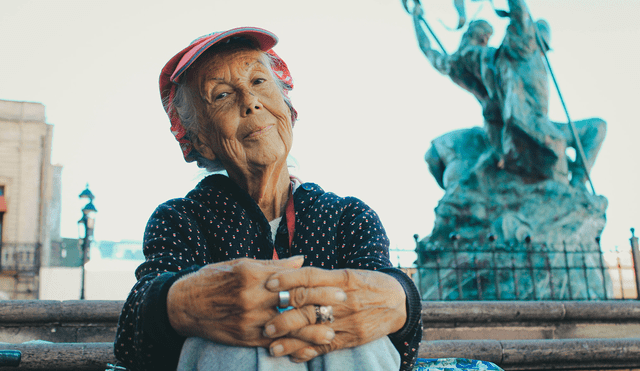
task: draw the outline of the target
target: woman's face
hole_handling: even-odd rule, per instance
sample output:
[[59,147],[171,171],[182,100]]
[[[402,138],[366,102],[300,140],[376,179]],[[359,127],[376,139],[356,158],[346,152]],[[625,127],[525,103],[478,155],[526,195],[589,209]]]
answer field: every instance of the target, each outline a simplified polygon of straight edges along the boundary
[[286,159],[292,144],[292,136],[291,113],[268,66],[264,64],[263,54],[257,50],[239,49],[218,53],[200,63],[196,68],[194,77],[190,82],[190,87],[196,94],[196,109],[200,111],[201,126],[196,148],[207,159],[220,159],[228,172],[250,170],[257,167],[264,167],[280,162],[286,163]]

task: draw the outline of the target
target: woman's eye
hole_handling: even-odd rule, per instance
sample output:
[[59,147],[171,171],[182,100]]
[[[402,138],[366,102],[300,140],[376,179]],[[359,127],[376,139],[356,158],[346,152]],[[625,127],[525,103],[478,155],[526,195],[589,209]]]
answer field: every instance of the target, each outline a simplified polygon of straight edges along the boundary
[[254,80],[254,85],[258,85],[266,81],[266,79],[264,78],[258,78]]
[[225,92],[223,93],[218,94],[215,98],[216,102],[218,100],[220,100],[225,98],[230,94]]

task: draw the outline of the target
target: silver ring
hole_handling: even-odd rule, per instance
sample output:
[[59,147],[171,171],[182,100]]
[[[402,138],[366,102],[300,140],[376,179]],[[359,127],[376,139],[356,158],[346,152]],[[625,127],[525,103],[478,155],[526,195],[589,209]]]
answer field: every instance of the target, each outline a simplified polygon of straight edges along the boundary
[[290,293],[287,291],[281,291],[278,293],[279,299],[278,307],[283,309],[289,307],[290,299]]
[[316,323],[323,323],[321,324],[328,322],[333,323],[335,319],[333,314],[333,310],[332,306],[316,306]]

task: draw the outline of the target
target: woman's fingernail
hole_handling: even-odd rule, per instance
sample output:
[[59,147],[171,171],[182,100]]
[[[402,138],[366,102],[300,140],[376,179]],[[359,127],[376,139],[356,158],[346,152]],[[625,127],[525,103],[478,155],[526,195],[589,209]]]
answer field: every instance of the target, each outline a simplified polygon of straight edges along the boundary
[[275,289],[279,287],[279,280],[277,279],[271,279],[273,280],[269,280],[266,284],[266,287],[269,289]]
[[328,330],[325,335],[325,337],[327,341],[327,343],[329,343],[333,340],[335,336],[335,332],[332,330]]
[[304,352],[305,357],[309,358],[315,358],[318,354],[315,350],[311,348],[307,348]]
[[271,325],[266,326],[264,331],[264,335],[267,337],[269,337],[273,335],[276,331],[275,325],[271,324]]
[[270,349],[270,354],[273,356],[279,356],[284,350],[283,346],[279,344],[277,345],[276,345],[271,348]]
[[337,292],[335,296],[337,301],[346,301],[347,297],[345,292],[340,291],[338,292]]

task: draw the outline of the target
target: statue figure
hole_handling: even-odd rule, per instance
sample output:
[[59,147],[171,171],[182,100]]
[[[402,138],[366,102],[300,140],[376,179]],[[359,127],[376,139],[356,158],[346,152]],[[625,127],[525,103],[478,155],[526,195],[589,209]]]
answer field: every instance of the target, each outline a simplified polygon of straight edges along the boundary
[[[495,48],[488,45],[494,30],[486,20],[475,20],[469,23],[454,54],[432,48],[432,40],[439,44],[425,21],[419,0],[413,0],[413,10],[409,6],[409,0],[403,0],[404,8],[412,15],[419,46],[433,67],[475,97],[482,107],[483,125],[449,132],[435,139],[425,155],[429,170],[445,193],[435,210],[436,217],[432,233],[417,243],[418,264],[417,281],[424,299],[574,299],[610,297],[610,281],[602,268],[599,239],[605,224],[606,198],[587,192],[585,185],[606,133],[606,121],[596,118],[566,123],[553,122],[548,118],[550,68],[546,59],[550,44],[550,28],[545,20],[533,21],[523,0],[508,0],[509,11],[496,11],[510,20],[500,47]],[[455,0],[459,15],[459,27],[466,22],[462,0]],[[587,267],[588,272],[578,277],[574,267]],[[575,160],[566,154],[569,147],[576,149]],[[568,267],[562,273],[556,267]]]
[[443,135],[432,141],[432,145],[425,155],[425,161],[428,165],[431,173],[434,177],[441,188],[448,189],[451,185],[456,184],[467,176],[483,154],[490,148],[484,131],[478,127],[472,127],[474,128],[457,130]]
[[497,166],[536,180],[551,179],[567,182],[570,171],[572,185],[583,188],[606,133],[606,122],[596,118],[574,122],[585,153],[586,164],[582,164],[579,156],[573,161],[567,159],[565,152],[567,147],[578,147],[568,124],[551,122],[548,117],[549,96],[548,75],[543,53],[549,50],[550,38],[550,27],[545,20],[532,21],[523,0],[509,0],[509,14],[510,22],[500,48],[489,47],[488,42],[494,31],[489,23],[483,20],[472,21],[463,35],[458,50],[451,55],[443,54],[431,47],[431,41],[419,23],[423,13],[421,6],[417,2],[412,10],[416,34],[421,49],[433,67],[441,73],[448,76],[458,85],[473,94],[482,106],[485,132],[496,157]]

